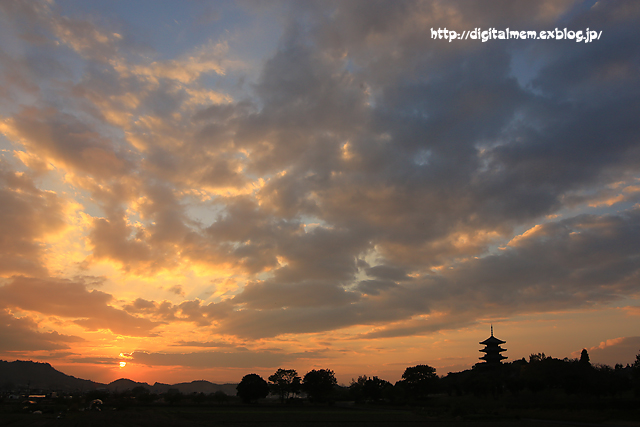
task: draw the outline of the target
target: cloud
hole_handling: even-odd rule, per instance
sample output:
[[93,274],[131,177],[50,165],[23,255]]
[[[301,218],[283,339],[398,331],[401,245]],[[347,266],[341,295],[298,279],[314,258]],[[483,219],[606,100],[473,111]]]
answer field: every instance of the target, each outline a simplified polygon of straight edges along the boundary
[[279,367],[282,363],[291,361],[293,356],[282,353],[277,353],[266,351],[238,352],[208,352],[186,353],[150,353],[137,351],[131,354],[132,362],[153,366],[172,366],[177,365],[187,367],[205,368],[216,367],[244,368],[259,367]]
[[640,337],[620,337],[602,342],[599,346],[593,347],[588,349],[590,359],[592,363],[599,363],[606,364],[613,367],[614,365],[619,363],[624,365],[628,364],[632,365],[636,360],[636,355],[640,354]]
[[223,64],[228,50],[228,46],[226,42],[214,43],[210,41],[209,43],[200,47],[190,54],[186,54],[181,58],[175,60],[154,62],[145,66],[138,66],[133,69],[133,73],[149,78],[155,81],[162,78],[174,80],[184,83],[189,83],[197,79],[203,74],[209,73],[224,74],[224,69]]
[[0,288],[1,303],[6,307],[12,307],[44,314],[69,318],[75,318],[75,323],[89,330],[108,329],[117,334],[135,336],[150,336],[157,324],[147,319],[133,316],[110,305],[113,299],[112,295],[96,290],[88,291],[83,283],[67,280],[46,278],[40,279],[19,276],[13,278]]
[[357,289],[364,294],[373,295],[379,295],[381,291],[387,290],[398,285],[395,282],[387,280],[367,280],[359,282]]
[[313,359],[326,357],[323,351],[309,351],[297,353],[288,353],[265,350],[256,350],[250,351],[222,352],[162,353],[135,351],[130,356],[132,362],[153,366],[180,366],[196,368],[249,368],[258,367],[273,368],[302,359]]
[[173,346],[190,347],[210,347],[217,348],[232,347],[236,347],[235,344],[230,343],[226,342],[210,341],[206,342],[186,341],[179,341],[171,345]]
[[[640,163],[638,144],[638,6],[628,2],[603,2],[588,8],[584,2],[498,2],[490,4],[434,1],[356,2],[281,4],[282,33],[275,50],[264,53],[252,78],[241,76],[237,38],[213,38],[206,32],[179,53],[180,43],[144,54],[117,21],[80,19],[46,2],[4,2],[2,23],[11,40],[0,49],[0,128],[20,165],[19,171],[3,163],[0,178],[0,274],[9,278],[0,290],[3,305],[68,318],[87,329],[108,329],[119,335],[153,336],[157,325],[180,321],[223,335],[254,339],[338,331],[348,338],[368,339],[426,334],[473,324],[478,318],[594,306],[638,294],[638,167]],[[96,290],[72,268],[48,270],[46,237],[72,227],[64,212],[70,199],[81,205],[86,228],[75,243],[88,275],[115,267],[123,282],[165,280],[161,288],[176,295],[212,295],[202,300],[161,301],[144,290],[134,296],[115,278],[108,293]],[[448,42],[431,38],[430,28],[503,27],[530,29],[595,27],[605,35],[592,43],[524,41]],[[289,360],[280,353],[158,353],[138,353],[141,363],[236,366]],[[183,339],[179,345],[216,348],[216,341],[200,343]],[[200,18],[222,20],[226,13],[208,12]]]
[[127,160],[125,153],[85,123],[74,116],[60,112],[52,108],[46,108],[28,107],[4,122],[1,129],[4,134],[14,141],[19,141],[32,152],[37,152],[44,158],[70,170],[86,173],[104,179],[110,179],[126,173],[131,166]]
[[185,297],[185,293],[181,285],[175,285],[170,288],[167,290],[177,295]]
[[[437,274],[431,274],[403,285],[397,285],[393,282],[363,281],[357,288],[370,296],[341,306],[337,301],[327,307],[298,309],[287,302],[289,296],[282,290],[255,298],[265,305],[249,302],[248,307],[221,319],[220,331],[250,337],[272,336],[285,333],[317,332],[359,325],[382,325],[390,321],[399,323],[376,327],[376,331],[361,337],[405,336],[464,326],[477,318],[549,311],[596,305],[614,300],[621,294],[634,294],[638,291],[637,278],[640,273],[636,260],[639,251],[637,231],[640,218],[638,208],[616,215],[583,215],[535,227],[514,240],[507,249],[495,255],[467,261]],[[250,295],[260,289],[269,289],[268,285],[248,285],[244,292]],[[233,302],[245,302],[242,292]],[[439,314],[429,314],[436,307]],[[426,314],[426,319],[413,317]]]
[[65,218],[67,211],[66,200],[51,192],[41,190],[37,188],[32,178],[27,174],[13,170],[4,160],[0,160],[0,212],[0,233],[2,237],[0,241],[0,275],[9,276],[16,274],[46,275],[47,271],[44,258],[46,251],[44,241],[47,236],[62,232],[67,226]]
[[39,332],[37,323],[30,317],[24,317],[16,318],[6,309],[0,312],[0,352],[22,352],[46,350],[50,351],[54,350],[67,349],[74,343],[82,342],[85,339],[75,336],[64,335],[55,331],[45,332]]
[[270,282],[248,283],[242,291],[231,300],[233,304],[243,304],[252,309],[268,309],[274,307],[282,308],[289,307],[303,307],[336,306],[347,304],[357,301],[360,297],[357,293],[346,291],[342,288],[331,283],[321,282],[309,282],[285,284]]
[[218,303],[213,303],[204,304],[200,299],[182,301],[180,304],[174,304],[169,301],[165,301],[159,302],[146,300],[142,298],[138,298],[132,302],[134,303],[126,304],[122,307],[127,313],[141,314],[165,322],[182,321],[189,322],[193,322],[200,326],[207,326],[227,316],[233,309],[229,299]]
[[624,307],[624,309],[627,313],[628,315],[633,316],[640,316],[640,307],[636,306],[627,306],[629,307]]
[[69,361],[73,363],[78,363],[94,365],[103,365],[114,366],[118,365],[118,363],[122,361],[122,358],[104,357],[79,357],[75,355],[71,355],[66,361]]
[[179,305],[138,300],[126,310],[138,313],[155,313],[161,319],[191,321],[203,326],[215,323],[217,332],[241,337],[260,338],[285,334],[322,332],[362,325],[374,327],[371,332],[359,336],[365,338],[401,336],[430,333],[438,330],[458,328],[474,322],[478,317],[511,315],[515,313],[532,313],[596,305],[612,301],[619,295],[637,293],[638,266],[634,262],[638,250],[636,231],[639,218],[638,208],[615,215],[582,215],[536,226],[512,240],[506,248],[494,255],[466,261],[452,268],[414,278],[409,277],[402,269],[389,266],[363,267],[367,273],[376,277],[390,277],[398,280],[380,279],[360,281],[355,290],[349,291],[331,282],[315,281],[297,282],[277,281],[279,270],[275,271],[274,279],[249,283],[233,298],[217,304],[202,304],[199,300],[185,301]]
[[380,279],[386,279],[396,281],[407,281],[412,279],[405,274],[407,273],[400,268],[390,266],[382,265],[366,268],[367,275]]
[[94,225],[90,238],[94,248],[92,256],[97,259],[105,258],[120,261],[126,266],[132,264],[140,268],[143,262],[150,261],[151,255],[150,256],[151,248],[145,242],[135,238],[129,238],[135,228],[126,224],[124,218],[112,221],[101,218],[94,220]]

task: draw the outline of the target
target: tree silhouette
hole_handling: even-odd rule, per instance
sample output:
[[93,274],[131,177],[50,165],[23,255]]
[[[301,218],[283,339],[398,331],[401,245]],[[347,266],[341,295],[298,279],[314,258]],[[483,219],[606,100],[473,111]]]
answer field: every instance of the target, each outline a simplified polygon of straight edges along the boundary
[[180,402],[184,396],[177,388],[170,388],[164,395],[164,399],[170,404],[172,405],[180,403]]
[[540,362],[548,358],[547,357],[545,354],[546,353],[538,353],[536,354],[530,354],[529,359],[529,363],[533,363]]
[[292,370],[279,369],[267,379],[273,384],[271,386],[275,393],[279,394],[282,403],[286,398],[289,398],[291,394],[294,394],[299,392],[301,388],[301,379],[298,375],[296,370]]
[[333,371],[328,369],[321,369],[319,370],[313,370],[305,374],[302,385],[302,389],[306,392],[310,399],[314,401],[324,401],[328,398],[337,382]]
[[244,376],[236,388],[238,396],[246,403],[250,403],[267,396],[269,392],[269,386],[263,378],[256,374],[252,373]]
[[632,366],[632,377],[634,392],[637,396],[640,396],[640,354],[639,352],[636,356],[636,360],[634,362]]
[[583,349],[580,356],[579,363],[582,365],[590,365],[590,359],[588,353],[586,349]]
[[352,379],[349,387],[349,391],[352,398],[357,401],[366,400],[373,401],[377,401],[384,397],[387,397],[392,394],[393,385],[389,382],[381,379],[376,376],[369,378],[365,375],[359,376],[357,380]]
[[438,383],[438,379],[435,368],[428,365],[419,365],[412,367],[407,367],[402,376],[402,380],[399,381],[400,385],[406,388],[408,392],[412,394],[416,398],[426,398],[428,394],[432,393],[437,390]]
[[226,402],[229,400],[229,396],[223,391],[222,390],[218,390],[214,393],[210,394],[210,397],[216,402],[221,404]]
[[368,379],[366,375],[362,375],[356,379],[358,380],[352,379],[349,387],[349,391],[352,398],[356,401],[361,401],[364,397],[364,392],[363,394],[365,384]]
[[363,393],[364,399],[368,399],[373,401],[377,401],[382,398],[386,390],[393,387],[391,383],[385,380],[380,379],[377,376],[367,379],[365,383],[364,382]]

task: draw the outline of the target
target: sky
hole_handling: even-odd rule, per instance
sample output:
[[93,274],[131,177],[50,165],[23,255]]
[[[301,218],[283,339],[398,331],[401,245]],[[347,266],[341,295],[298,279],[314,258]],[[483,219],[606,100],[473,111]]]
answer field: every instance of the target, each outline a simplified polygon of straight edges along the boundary
[[[586,347],[594,364],[632,363],[640,349],[640,3],[633,1],[337,1],[5,0],[0,3],[0,359],[44,361],[68,374],[105,383],[124,377],[138,381],[172,383],[199,380],[236,383],[248,372],[268,376],[278,369],[332,369],[342,385],[362,374],[397,382],[406,367],[428,363],[441,375],[473,367],[493,324],[495,335],[506,342],[508,362],[543,351],[547,356],[575,358]],[[595,40],[560,39],[449,40],[432,36],[444,28],[457,31],[490,30],[599,32]]]

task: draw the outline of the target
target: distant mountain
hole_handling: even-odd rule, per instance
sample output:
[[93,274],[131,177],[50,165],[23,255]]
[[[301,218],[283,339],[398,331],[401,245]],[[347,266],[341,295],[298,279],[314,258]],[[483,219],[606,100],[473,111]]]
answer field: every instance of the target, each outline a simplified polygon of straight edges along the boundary
[[209,394],[218,391],[222,391],[228,395],[236,395],[236,384],[217,384],[202,380],[194,381],[187,383],[180,383],[171,385],[156,382],[153,386],[147,383],[137,382],[127,379],[119,379],[107,385],[106,388],[112,392],[120,392],[140,386],[144,387],[151,392],[159,394],[165,393],[171,389],[178,389],[182,394],[202,393]]
[[159,394],[164,393],[171,389],[177,389],[183,394],[200,393],[210,394],[220,390],[229,395],[236,395],[236,384],[217,384],[202,380],[193,381],[188,383],[180,383],[172,385],[157,382],[152,386],[147,383],[137,382],[124,378],[116,380],[108,384],[99,383],[69,376],[55,369],[48,363],[43,363],[27,361],[20,361],[8,362],[0,360],[0,389],[9,390],[36,390],[79,391],[84,392],[97,389],[106,389],[112,392],[122,392],[140,386],[147,388],[151,392]]
[[148,389],[152,388],[146,383],[142,383],[123,378],[110,382],[106,387],[110,392],[120,392],[133,389],[138,386],[142,386]]
[[198,380],[187,383],[178,383],[168,387],[173,388],[177,388],[181,392],[185,394],[198,393],[203,393],[207,394],[214,393],[217,391],[222,391],[228,395],[236,395],[236,388],[237,384],[222,384],[222,385],[213,383],[203,380]]
[[55,369],[48,363],[43,363],[27,361],[16,361],[12,362],[0,361],[0,388],[8,390],[38,390],[79,391],[85,392],[99,388],[104,387],[103,384],[90,381],[69,376]]

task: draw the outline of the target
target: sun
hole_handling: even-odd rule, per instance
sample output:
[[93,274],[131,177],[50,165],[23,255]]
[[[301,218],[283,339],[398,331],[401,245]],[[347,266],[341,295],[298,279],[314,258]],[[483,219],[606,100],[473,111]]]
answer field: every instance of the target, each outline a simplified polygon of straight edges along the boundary
[[122,368],[124,368],[126,366],[127,362],[123,361],[120,361],[119,363],[119,367]]

